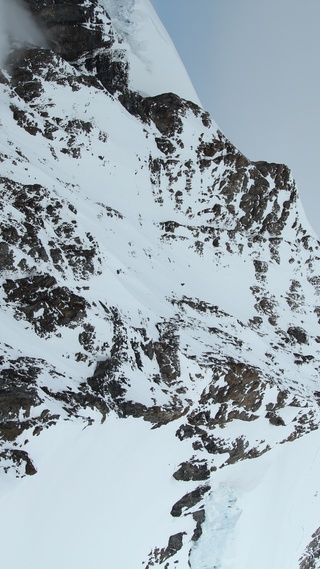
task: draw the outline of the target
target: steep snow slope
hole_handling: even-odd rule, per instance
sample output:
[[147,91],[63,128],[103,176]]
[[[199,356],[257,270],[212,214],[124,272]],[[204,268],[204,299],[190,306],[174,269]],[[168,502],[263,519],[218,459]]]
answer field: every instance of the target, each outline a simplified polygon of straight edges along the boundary
[[191,555],[191,567],[206,569],[213,567],[254,569],[258,566],[262,569],[278,568],[291,569],[298,567],[311,568],[319,566],[319,539],[315,539],[314,547],[308,548],[310,538],[319,522],[319,434],[318,430],[291,444],[278,447],[256,460],[254,466],[248,461],[241,462],[226,471],[221,471],[212,478],[212,490],[206,501],[207,519],[203,526],[203,534]]
[[[184,527],[182,520],[173,520],[168,524],[168,512],[173,504],[180,496],[179,484],[171,479],[171,470],[187,455],[186,450],[174,436],[174,424],[152,432],[148,424],[141,420],[131,419],[121,420],[111,415],[103,425],[97,424],[84,430],[82,424],[70,423],[61,424],[43,434],[40,440],[33,441],[33,455],[38,459],[39,471],[36,476],[27,478],[13,491],[7,488],[2,492],[0,525],[2,536],[2,558],[13,568],[21,567],[27,560],[37,568],[43,567],[44,559],[47,569],[70,566],[78,568],[108,566],[118,569],[125,567],[140,567],[143,560],[147,560],[149,551],[159,539],[165,543],[168,539],[167,530],[174,532]],[[151,455],[153,460],[146,461],[146,457]],[[19,548],[15,548],[18,536]],[[187,565],[186,552],[183,561]]]
[[[51,2],[49,7],[36,0],[27,3],[46,34],[47,48],[28,47],[13,50],[0,78],[0,164],[1,172],[0,251],[2,340],[0,409],[1,461],[1,528],[3,557],[10,568],[17,569],[34,550],[33,568],[40,569],[51,542],[57,545],[46,566],[111,566],[115,569],[161,566],[199,569],[263,567],[256,553],[266,531],[269,537],[264,564],[272,569],[297,568],[316,567],[318,519],[316,489],[319,413],[319,244],[307,223],[290,173],[284,165],[252,163],[230,144],[198,105],[169,92],[143,98],[141,85],[133,92],[128,38],[121,43],[121,11],[107,13],[99,2]],[[280,506],[286,510],[276,526],[269,511]],[[248,551],[251,521],[254,527],[257,549]],[[143,21],[139,2],[131,13],[132,22]],[[256,500],[261,506],[261,535],[256,527]],[[22,549],[11,556],[15,529]],[[302,501],[294,499],[308,469]],[[289,547],[300,536],[295,552]]]
[[124,0],[120,2],[116,0],[100,0],[101,4],[106,8],[112,20],[113,26],[123,43],[121,47],[125,49],[130,68],[129,76],[130,80],[129,85],[133,91],[137,91],[145,96],[152,96],[167,92],[172,92],[199,105],[200,102],[181,60],[168,34],[162,24],[149,0]]

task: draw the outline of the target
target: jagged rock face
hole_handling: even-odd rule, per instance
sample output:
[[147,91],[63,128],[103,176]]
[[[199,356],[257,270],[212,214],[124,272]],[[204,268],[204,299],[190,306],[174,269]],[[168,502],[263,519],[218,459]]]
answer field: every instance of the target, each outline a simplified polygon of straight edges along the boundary
[[[319,427],[319,293],[319,243],[300,222],[298,193],[286,166],[249,161],[212,124],[206,111],[170,92],[145,98],[128,90],[128,66],[108,15],[98,2],[28,1],[28,5],[44,29],[49,46],[20,48],[10,54],[7,69],[0,75],[1,103],[7,109],[2,120],[0,234],[1,307],[10,335],[4,329],[0,376],[1,458],[4,471],[12,469],[20,476],[35,474],[37,467],[28,453],[27,437],[42,436],[42,431],[64,420],[81,420],[88,426],[96,419],[107,421],[110,414],[149,422],[152,429],[173,427],[173,439],[187,449],[185,458],[171,470],[174,480],[181,485],[181,496],[172,506],[167,516],[182,519],[179,532],[167,536],[167,542],[155,543],[144,565],[172,567],[182,551],[188,552],[201,536],[205,516],[204,499],[210,488],[210,476],[221,468],[265,454],[272,446],[292,440]],[[312,556],[317,547],[317,533],[306,555]]]
[[127,81],[127,63],[123,60],[122,50],[114,48],[115,38],[110,19],[108,15],[102,8],[97,0],[89,2],[75,0],[68,2],[54,0],[45,3],[34,0],[27,0],[28,5],[35,16],[41,27],[45,29],[45,36],[50,47],[65,60],[85,69],[100,80],[103,85],[112,93],[119,89],[124,91]]
[[[44,2],[36,0],[28,0],[27,3],[40,24],[46,31],[46,36],[49,42],[54,48],[55,52],[68,61],[75,61],[82,55],[87,52],[91,52],[100,48],[109,48],[112,44],[112,40],[106,41],[104,36],[106,31],[102,21],[99,22],[97,13],[99,6],[97,0],[89,3],[76,0],[65,2],[57,0],[53,0],[49,2]],[[90,28],[87,26],[91,24]]]

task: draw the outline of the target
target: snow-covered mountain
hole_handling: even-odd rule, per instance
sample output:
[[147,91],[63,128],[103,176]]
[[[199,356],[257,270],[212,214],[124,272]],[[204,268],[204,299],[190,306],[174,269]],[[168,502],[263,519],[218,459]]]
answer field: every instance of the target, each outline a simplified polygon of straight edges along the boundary
[[1,303],[1,459],[0,524],[2,559],[6,567],[56,568],[169,569],[307,569],[320,567],[319,460],[320,273],[318,241],[305,218],[291,174],[285,165],[251,162],[227,140],[200,105],[183,65],[148,0],[30,0],[26,2],[38,40],[13,35],[0,79],[1,239],[0,243]]

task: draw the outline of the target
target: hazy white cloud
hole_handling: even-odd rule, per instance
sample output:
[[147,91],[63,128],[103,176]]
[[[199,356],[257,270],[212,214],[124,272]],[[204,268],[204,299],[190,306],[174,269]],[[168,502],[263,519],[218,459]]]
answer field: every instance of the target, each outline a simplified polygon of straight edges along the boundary
[[26,44],[39,45],[44,45],[44,37],[25,4],[20,0],[0,0],[0,63],[2,65],[12,45]]

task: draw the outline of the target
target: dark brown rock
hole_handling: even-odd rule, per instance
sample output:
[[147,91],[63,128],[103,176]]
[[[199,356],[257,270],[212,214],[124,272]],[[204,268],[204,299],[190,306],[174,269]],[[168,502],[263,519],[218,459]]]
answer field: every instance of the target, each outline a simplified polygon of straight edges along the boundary
[[0,272],[7,270],[13,270],[14,268],[14,258],[12,249],[9,246],[7,242],[1,241],[0,244]]
[[206,518],[205,512],[204,508],[199,510],[193,513],[193,518],[195,522],[196,520],[196,527],[193,533],[192,537],[192,541],[198,541],[202,534],[202,526]]
[[[94,49],[110,47],[110,42],[106,43],[103,32],[102,21],[99,22],[98,11],[98,4],[97,0],[93,0],[89,3],[81,0],[70,0],[66,1],[58,0],[51,0],[44,2],[37,0],[26,0],[32,12],[35,16],[43,31],[50,47],[63,58],[69,61],[74,61],[84,53],[93,51]],[[85,24],[91,23],[90,27]]]
[[[17,475],[23,476],[26,475],[31,476],[36,475],[37,471],[34,465],[27,452],[23,450],[19,449],[8,449],[0,452],[0,457],[8,461],[12,461]],[[5,472],[10,468],[5,467]]]
[[178,533],[173,535],[169,538],[167,547],[166,548],[161,550],[160,557],[160,563],[162,563],[168,559],[173,556],[182,548],[183,544],[183,535],[185,535],[185,532],[180,532]]
[[268,264],[264,261],[258,260],[254,260],[254,265],[256,273],[267,273],[268,269]]
[[165,93],[154,97],[148,97],[143,100],[143,105],[147,117],[152,120],[162,135],[170,137],[182,133],[182,121],[181,117],[185,116],[187,111],[189,110],[197,116],[203,111],[200,108],[192,102],[181,99],[178,95],[171,93]]
[[211,400],[214,402],[223,403],[230,401],[237,407],[241,407],[248,412],[256,412],[261,405],[265,388],[265,384],[260,378],[259,371],[251,366],[243,364],[239,362],[229,362],[226,367],[226,372],[224,376],[224,385],[220,387],[216,387],[214,381],[209,387],[206,393],[201,396],[201,403]]
[[[99,81],[110,93],[120,92],[125,94],[128,90],[128,63],[124,57],[123,50],[114,48],[114,32],[109,18],[105,10],[97,0],[93,0],[89,3],[83,0],[70,0],[66,2],[59,0],[51,0],[45,3],[35,0],[26,0],[40,25],[44,33],[47,44],[56,54],[71,63],[77,68],[85,67],[91,75],[87,80],[99,88]],[[25,82],[24,91],[29,87]]]
[[268,418],[270,423],[271,424],[275,426],[285,426],[285,423],[283,419],[276,413],[272,411],[270,411],[266,413],[266,418]]
[[161,152],[162,152],[167,155],[173,154],[175,151],[175,147],[172,143],[169,138],[164,137],[160,137],[155,139],[157,146]]
[[200,486],[193,491],[183,496],[179,501],[175,503],[171,510],[171,514],[173,517],[177,517],[181,516],[184,510],[188,510],[201,501],[204,495],[210,490],[210,486]]
[[177,355],[177,346],[173,339],[172,341],[168,342],[155,342],[153,346],[162,379],[167,383],[169,383],[175,380],[179,377],[180,373],[180,368],[179,361]]
[[8,279],[3,285],[8,301],[16,303],[17,307],[34,326],[36,331],[40,334],[46,334],[54,331],[57,326],[72,326],[78,323],[86,314],[86,301],[81,297],[75,294],[66,287],[59,287],[55,278],[47,274],[37,275],[15,280]]
[[229,459],[227,460],[227,464],[233,464],[237,462],[246,458],[246,450],[248,449],[249,445],[248,441],[246,441],[244,437],[238,437],[234,442],[231,449],[229,449]]
[[293,327],[293,326],[288,328],[287,332],[291,339],[298,342],[300,344],[308,344],[309,342],[308,335],[306,331],[301,327]]
[[317,569],[320,556],[320,527],[311,535],[312,539],[308,545],[305,551],[303,556],[299,560],[299,569]]
[[208,479],[210,475],[210,471],[208,468],[206,461],[196,461],[192,459],[188,462],[181,463],[177,471],[172,475],[176,480],[191,481],[191,480],[198,481],[204,480]]

